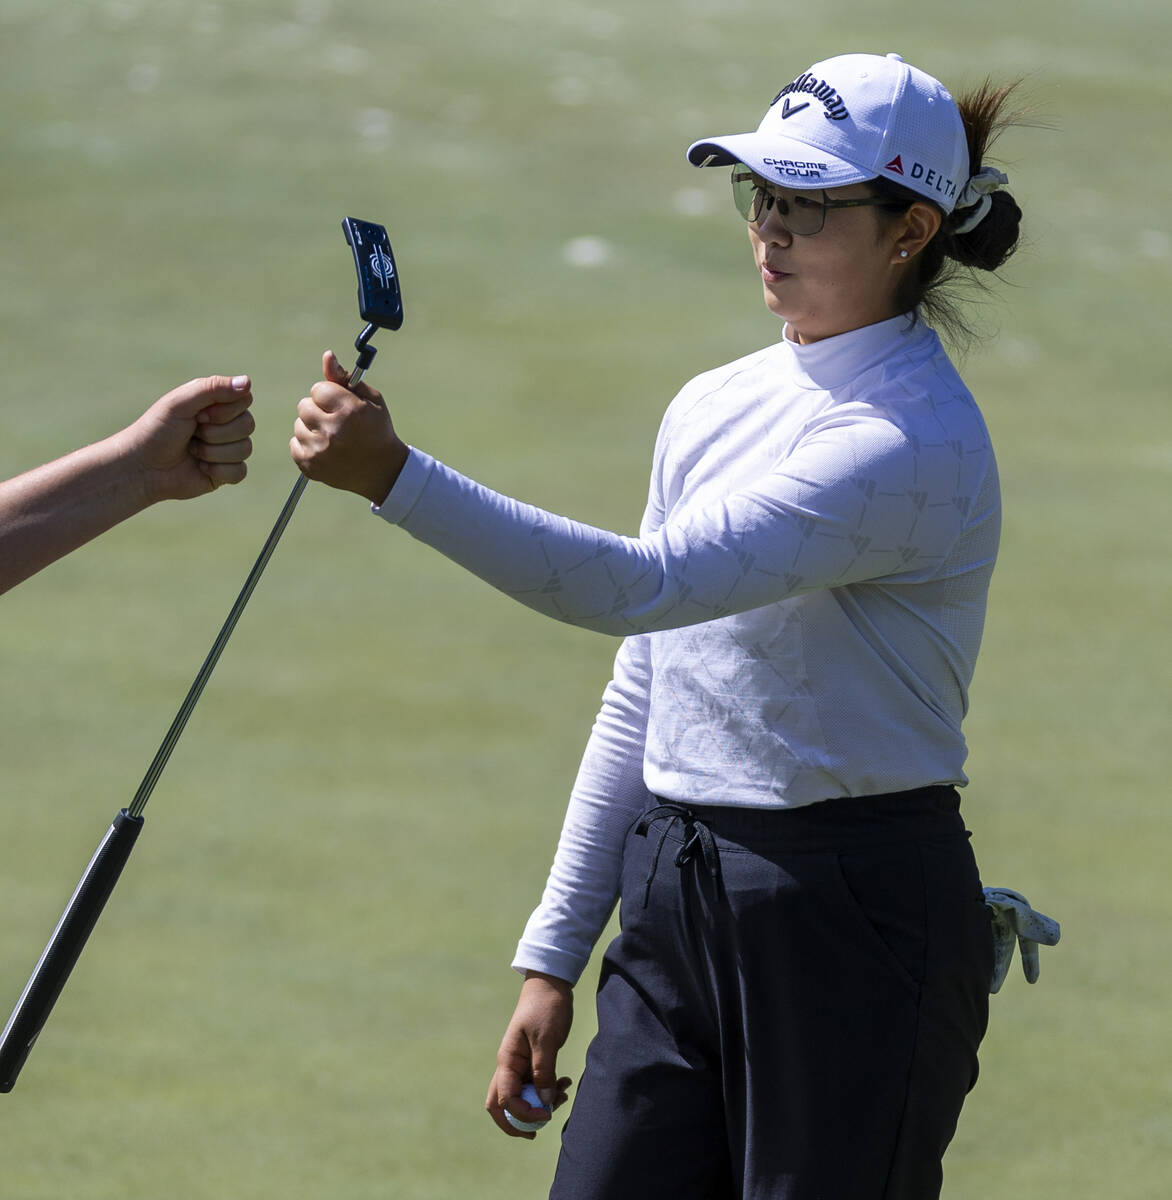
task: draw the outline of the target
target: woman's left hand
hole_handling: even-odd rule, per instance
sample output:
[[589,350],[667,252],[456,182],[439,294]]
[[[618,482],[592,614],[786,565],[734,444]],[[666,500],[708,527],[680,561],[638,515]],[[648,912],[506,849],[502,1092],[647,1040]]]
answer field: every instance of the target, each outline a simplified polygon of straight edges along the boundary
[[310,479],[364,496],[376,505],[384,502],[408,457],[409,449],[397,436],[381,393],[361,382],[350,391],[348,374],[331,350],[326,352],[322,361],[324,377],[299,404],[289,451],[296,465]]

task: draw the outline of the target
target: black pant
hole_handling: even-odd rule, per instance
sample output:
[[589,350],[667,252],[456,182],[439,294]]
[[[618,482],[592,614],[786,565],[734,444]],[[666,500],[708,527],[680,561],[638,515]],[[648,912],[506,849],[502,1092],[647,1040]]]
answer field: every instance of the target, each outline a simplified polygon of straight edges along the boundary
[[631,831],[625,847],[620,934],[605,953],[598,995],[598,1029],[566,1128],[551,1200],[928,1200],[940,1195],[941,1160],[977,1071],[976,1054],[987,1020],[993,942],[978,875],[953,788],[930,788],[889,796],[830,801],[799,809],[775,811],[658,805]]

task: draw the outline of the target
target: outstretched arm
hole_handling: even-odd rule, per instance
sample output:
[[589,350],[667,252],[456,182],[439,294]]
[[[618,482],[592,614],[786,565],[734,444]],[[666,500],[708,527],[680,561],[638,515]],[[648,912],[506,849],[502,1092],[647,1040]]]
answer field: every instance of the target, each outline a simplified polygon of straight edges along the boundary
[[[679,628],[752,610],[799,594],[883,578],[911,582],[931,578],[966,529],[997,517],[997,506],[971,507],[986,492],[977,476],[988,441],[974,422],[970,448],[960,439],[927,446],[879,409],[840,414],[833,408],[807,427],[779,458],[755,466],[755,473],[731,478],[727,491],[707,490],[645,524],[637,537],[629,537],[571,520],[492,491],[399,439],[381,395],[364,385],[351,394],[332,354],[326,357],[326,376],[299,405],[292,446],[293,459],[308,477],[365,496],[383,517],[529,608],[573,625],[618,637]],[[962,466],[972,454],[975,467],[961,485]]]
[[141,510],[163,499],[185,499],[207,494],[220,485],[237,483],[245,477],[254,423],[249,410],[252,400],[248,376],[218,377],[192,380],[161,397],[129,427],[107,438],[0,484],[0,593],[8,589]]

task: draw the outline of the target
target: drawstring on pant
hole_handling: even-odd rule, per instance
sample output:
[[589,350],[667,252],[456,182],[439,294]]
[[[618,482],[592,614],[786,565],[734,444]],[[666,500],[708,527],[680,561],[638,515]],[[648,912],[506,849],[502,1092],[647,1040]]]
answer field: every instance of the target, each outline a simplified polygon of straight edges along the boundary
[[674,860],[674,864],[678,869],[692,860],[698,851],[711,878],[718,883],[720,876],[720,859],[715,839],[709,827],[689,809],[673,803],[664,803],[651,808],[642,816],[635,829],[637,835],[646,836],[651,825],[659,818],[666,818],[655,849],[644,889],[643,908],[647,908],[651,888],[663,845],[669,833],[678,821],[684,825],[684,841]]

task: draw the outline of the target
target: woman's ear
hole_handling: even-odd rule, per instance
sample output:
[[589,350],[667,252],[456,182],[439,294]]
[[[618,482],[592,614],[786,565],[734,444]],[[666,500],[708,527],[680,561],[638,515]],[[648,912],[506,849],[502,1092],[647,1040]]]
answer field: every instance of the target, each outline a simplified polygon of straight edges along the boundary
[[935,236],[942,222],[941,211],[932,204],[915,202],[908,209],[904,215],[902,230],[894,244],[894,254],[896,261],[907,262],[917,254]]

